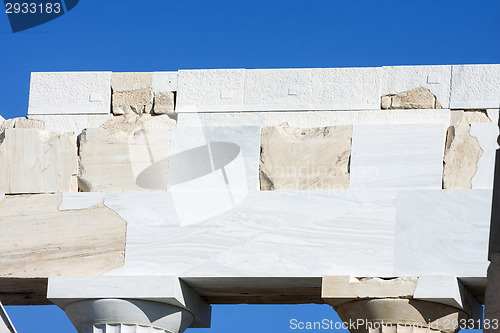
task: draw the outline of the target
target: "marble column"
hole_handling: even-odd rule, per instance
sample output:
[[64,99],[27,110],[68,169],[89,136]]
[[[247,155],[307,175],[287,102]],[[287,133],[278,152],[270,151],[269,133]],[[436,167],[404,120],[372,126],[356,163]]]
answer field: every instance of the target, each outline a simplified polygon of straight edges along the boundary
[[343,304],[337,307],[334,307],[342,321],[348,323],[347,327],[351,333],[372,333],[401,332],[408,333],[413,332],[417,333],[432,332],[454,333],[460,330],[460,323],[465,323],[469,318],[468,314],[462,310],[448,305],[425,301],[410,299],[388,299],[367,299],[349,302]]
[[188,311],[179,307],[159,302],[127,299],[90,299],[76,302],[68,305],[65,309],[67,315],[79,333],[154,333],[181,333],[192,324],[194,318],[192,314]]

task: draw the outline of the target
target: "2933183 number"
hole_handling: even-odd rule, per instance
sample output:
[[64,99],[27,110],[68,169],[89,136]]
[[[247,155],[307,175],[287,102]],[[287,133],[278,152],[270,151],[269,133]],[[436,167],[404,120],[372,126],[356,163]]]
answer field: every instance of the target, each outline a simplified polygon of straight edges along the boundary
[[62,8],[61,7],[61,3],[54,3],[5,3],[6,10],[6,14],[20,14],[18,13],[27,14],[57,14],[61,13]]

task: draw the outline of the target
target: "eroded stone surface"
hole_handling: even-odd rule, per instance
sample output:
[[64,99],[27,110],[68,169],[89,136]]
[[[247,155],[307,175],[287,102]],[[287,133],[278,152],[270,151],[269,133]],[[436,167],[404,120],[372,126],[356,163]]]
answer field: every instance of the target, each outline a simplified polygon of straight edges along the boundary
[[480,122],[491,122],[487,114],[481,111],[473,112],[453,111],[451,118],[452,126],[449,127],[447,132],[446,145],[444,157],[443,176],[443,189],[472,189],[472,179],[476,173],[479,160],[483,153],[482,149],[477,138],[470,134],[471,128],[471,123]]
[[349,184],[349,172],[348,168],[351,150],[352,126],[340,126],[304,129],[298,128],[293,128],[283,125],[279,127],[266,127],[262,129],[261,140],[260,180],[262,190],[336,190],[347,189]]
[[162,189],[166,189],[166,179],[168,168],[166,160],[168,156],[170,140],[170,128],[175,126],[175,122],[167,116],[155,116],[145,115],[141,117],[133,115],[129,117],[117,117],[105,123],[100,129],[88,129],[82,132],[80,143],[80,164],[79,181],[80,191],[130,191],[153,190],[153,188],[145,188],[137,185],[137,179],[147,169],[150,170],[155,182],[165,185]]
[[396,94],[382,96],[381,101],[381,109],[442,109],[441,104],[437,100],[434,94],[427,88],[420,87],[418,88]]
[[3,117],[0,121],[0,132],[1,132],[6,129],[19,128],[32,128],[44,130],[45,128],[44,122],[40,120],[30,119],[24,117],[20,117],[18,118],[14,118],[6,120],[2,123]]
[[164,114],[174,112],[175,104],[175,96],[173,92],[162,92],[160,93],[155,93],[154,100],[154,107],[153,112],[156,114]]
[[0,277],[27,277],[31,278],[64,275],[99,275],[123,265],[124,259],[126,227],[126,222],[110,209],[105,207],[101,204],[87,209],[66,211],[59,211],[57,208],[61,202],[61,194],[45,194],[25,196],[7,196],[0,204],[0,227],[2,231],[2,242],[0,242]]
[[153,73],[149,72],[120,72],[116,73],[112,73],[111,81],[111,85],[113,92],[122,92],[134,90],[147,89],[152,88],[153,80]]
[[8,194],[27,193],[70,192],[77,192],[77,172],[78,166],[76,136],[68,134],[63,134],[48,132],[33,128],[16,128],[5,130],[0,136],[0,191]]
[[112,107],[113,113],[116,115],[130,114],[133,113],[140,115],[150,113],[152,109],[153,105],[153,94],[150,88],[146,89],[142,89],[119,92],[114,92],[112,99],[113,100]]

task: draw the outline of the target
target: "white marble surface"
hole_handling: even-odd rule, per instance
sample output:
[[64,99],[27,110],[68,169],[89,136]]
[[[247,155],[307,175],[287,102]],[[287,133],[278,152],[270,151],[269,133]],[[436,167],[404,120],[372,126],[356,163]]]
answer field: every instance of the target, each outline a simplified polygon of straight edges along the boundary
[[154,93],[160,93],[172,91],[176,91],[178,86],[178,73],[174,71],[168,72],[152,72],[152,88]]
[[452,65],[452,87],[450,103],[450,108],[457,109],[492,108],[500,108],[500,64],[490,64],[488,65]]
[[77,134],[77,135],[81,133],[83,129],[90,128],[98,128],[107,121],[113,118],[113,114],[107,113],[109,114],[75,115],[29,115],[28,119],[40,120],[44,122],[46,131],[61,132],[71,132]]
[[418,124],[416,125],[400,125],[354,126],[353,130],[350,182],[350,189],[442,189],[442,166],[446,127],[440,124],[426,125]]
[[310,109],[312,89],[311,85],[312,77],[312,69],[250,69],[246,71],[245,80],[244,109],[255,110],[306,110]]
[[5,193],[0,193],[0,202],[5,199]]
[[57,208],[61,211],[70,210],[77,210],[90,208],[94,206],[98,205],[104,202],[105,193],[86,192],[78,192],[72,193],[66,192],[62,194],[62,200],[61,205]]
[[421,87],[427,88],[436,96],[438,101],[444,109],[449,107],[451,84],[451,65],[441,65],[439,66],[384,66],[382,72],[381,95],[395,94]]
[[178,83],[176,105],[176,112],[202,112],[225,111],[240,111],[242,108],[244,92],[245,69],[208,69],[206,70],[182,70],[178,71]]
[[376,110],[380,109],[380,102],[381,68],[359,67],[361,68],[324,68],[312,69],[312,82],[311,80],[312,92],[311,105],[310,110],[356,110],[371,109]]
[[177,126],[182,127],[191,127],[195,126],[212,127],[265,126],[277,126],[287,122],[290,127],[309,128],[342,125],[376,125],[399,124],[442,124],[449,127],[450,121],[450,110],[446,109],[421,109],[417,110],[372,110],[330,111],[304,111],[286,112],[266,111],[240,112],[236,113],[228,112],[198,113],[178,113]]
[[110,113],[111,98],[111,72],[33,72],[31,76],[28,115],[46,115],[50,114],[55,115],[59,114],[63,115],[82,114],[106,114]]
[[497,139],[499,135],[499,128],[497,123],[471,123],[470,134],[478,139],[481,148],[483,152],[477,164],[477,170],[472,180],[472,189],[492,189],[493,187],[494,172],[495,166],[495,157],[496,151],[499,147],[497,143]]
[[395,255],[394,272],[395,276],[414,275],[446,275],[470,277],[484,277],[488,266],[488,249],[492,190],[442,190],[440,191],[401,191],[398,196],[397,205],[397,224],[395,244]]
[[183,276],[319,276],[328,274],[369,274],[388,276],[392,274],[395,210],[396,193],[392,191],[359,194],[342,191],[335,193],[305,193],[253,192],[238,206],[226,213],[197,224],[181,227],[177,217],[172,213],[175,209],[173,201],[168,198],[168,191],[161,200],[156,194],[136,193],[113,194],[106,197],[105,205],[114,210],[128,222],[126,258],[125,266],[107,274],[114,275],[154,274],[172,274]]

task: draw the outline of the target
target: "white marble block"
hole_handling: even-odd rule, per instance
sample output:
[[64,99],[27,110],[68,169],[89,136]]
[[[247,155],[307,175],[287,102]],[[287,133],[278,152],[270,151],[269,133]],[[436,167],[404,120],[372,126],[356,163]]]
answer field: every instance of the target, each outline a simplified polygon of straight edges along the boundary
[[497,142],[497,139],[500,133],[497,123],[472,123],[470,130],[470,135],[476,137],[483,152],[477,164],[477,170],[472,180],[472,189],[492,189],[493,187],[494,172],[495,166],[495,158],[496,150],[500,148]]
[[205,112],[228,111],[241,111],[243,103],[245,75],[245,69],[208,69],[206,70],[180,70],[178,73],[178,79],[176,112]]
[[312,93],[311,104],[309,110],[376,110],[380,109],[380,80],[381,68],[368,68],[334,68],[312,69]]
[[470,277],[475,276],[484,276],[488,266],[488,249],[491,207],[491,190],[445,190],[440,191],[401,191],[398,196],[397,205],[394,275],[446,275]]
[[34,129],[6,129],[2,135],[0,132],[0,192],[11,194],[26,193],[77,192],[77,180],[76,176],[78,167],[76,136],[67,134],[62,134]]
[[178,73],[174,71],[169,72],[153,72],[152,77],[152,88],[154,93],[162,93],[166,92],[177,91],[178,85]]
[[499,108],[500,104],[500,64],[493,64],[491,65],[453,65],[452,70],[452,88],[451,93],[450,108],[457,109],[472,109]]
[[442,65],[438,66],[384,66],[382,69],[381,92],[381,96],[392,94],[396,94],[421,87],[429,89],[436,97],[440,105],[445,109],[449,107],[450,94],[451,88],[451,65]]
[[310,108],[311,96],[312,69],[251,69],[246,71],[244,105],[245,110],[307,110]]
[[379,125],[365,126],[359,125],[353,127],[353,135],[350,172],[350,188],[359,190],[366,189],[442,189],[442,181],[443,155],[445,140],[445,126],[437,124],[431,125],[419,124],[417,125]]
[[111,112],[111,72],[34,72],[31,75],[28,115],[61,115],[84,114],[106,114]]

